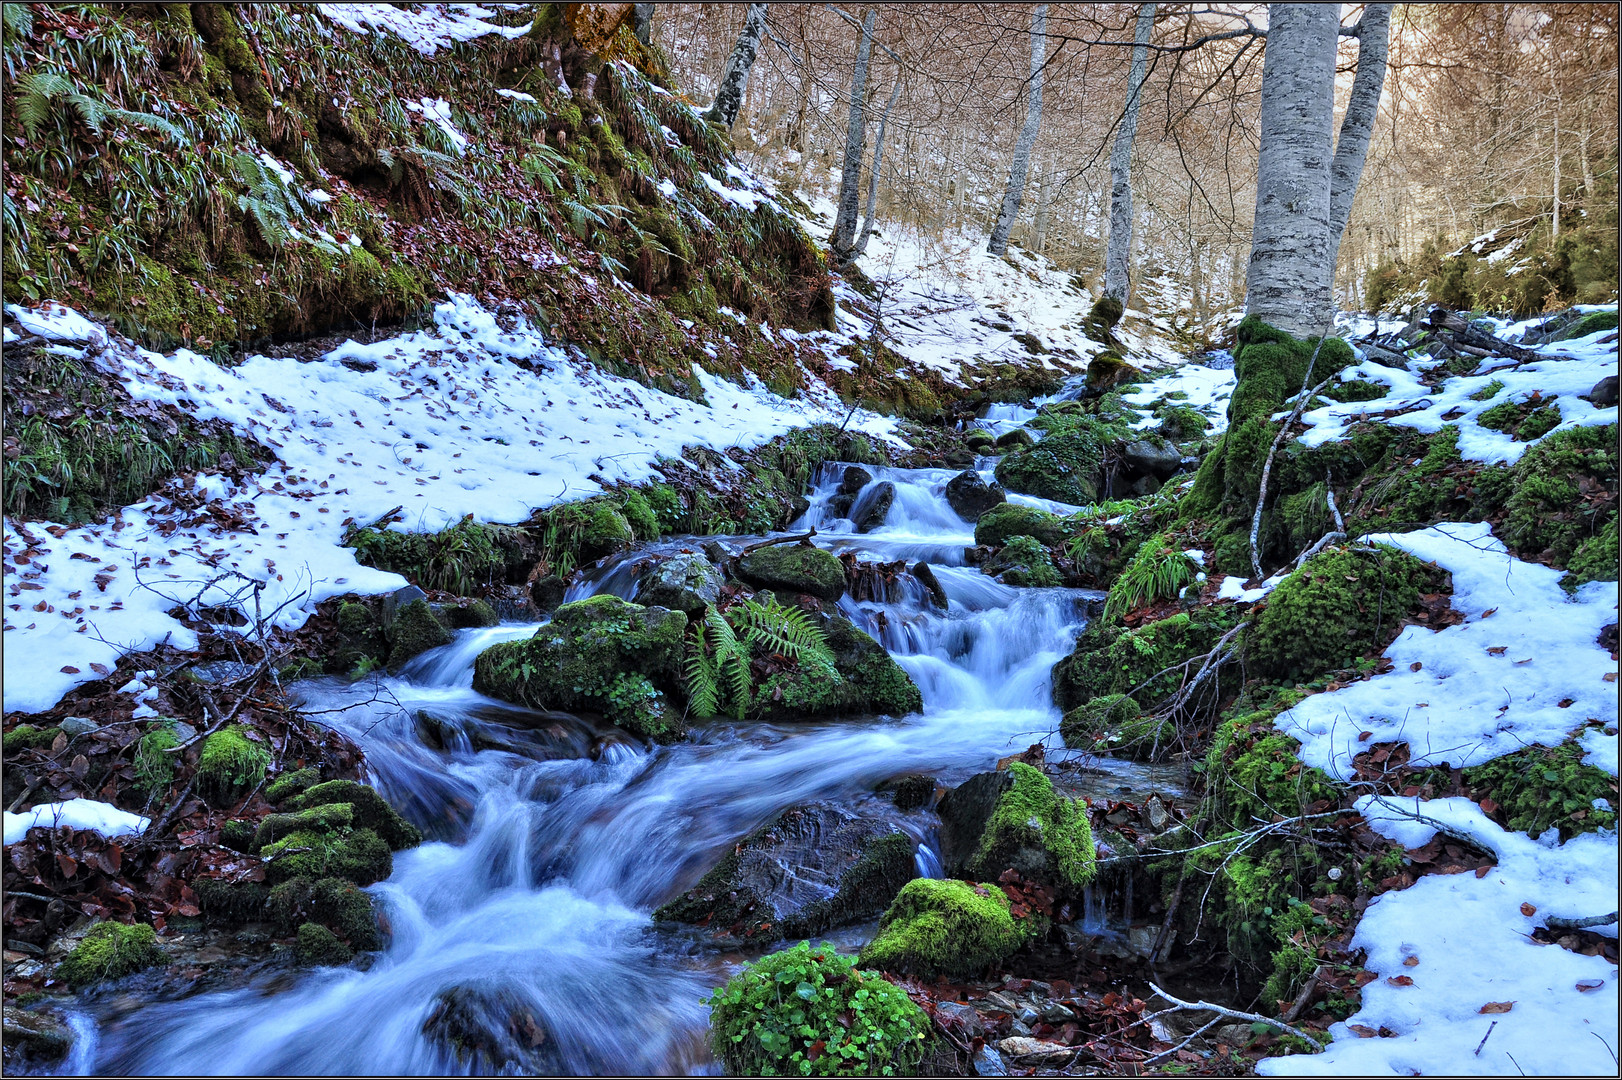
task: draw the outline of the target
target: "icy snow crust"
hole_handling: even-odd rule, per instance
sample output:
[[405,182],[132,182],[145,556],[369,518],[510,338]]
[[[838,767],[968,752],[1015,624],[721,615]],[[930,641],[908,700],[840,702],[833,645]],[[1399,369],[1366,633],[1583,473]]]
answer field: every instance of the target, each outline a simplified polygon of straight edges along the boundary
[[24,839],[28,830],[36,825],[51,828],[65,826],[80,830],[87,829],[96,831],[108,837],[141,834],[148,826],[151,820],[105,803],[81,797],[63,802],[36,806],[20,813],[4,813],[0,825],[0,843],[7,845]]
[[[1301,759],[1344,781],[1354,777],[1353,757],[1374,743],[1408,743],[1411,765],[1476,765],[1532,744],[1557,745],[1591,717],[1613,728],[1617,720],[1616,683],[1603,681],[1617,666],[1595,641],[1601,627],[1616,620],[1617,588],[1615,582],[1590,582],[1571,599],[1558,586],[1562,571],[1512,558],[1485,523],[1447,524],[1405,534],[1375,534],[1364,540],[1390,544],[1449,570],[1453,578],[1452,606],[1466,621],[1437,632],[1419,626],[1408,626],[1386,651],[1394,670],[1333,692],[1313,695],[1277,718],[1276,727],[1301,741]],[[1615,735],[1609,737],[1613,763]]]
[[[505,324],[468,296],[456,296],[436,309],[434,328],[369,344],[348,342],[313,363],[258,356],[227,370],[184,348],[170,356],[128,347],[86,351],[89,360],[113,367],[133,397],[176,404],[201,419],[220,418],[273,449],[280,461],[242,486],[215,474],[195,479],[209,504],[191,512],[176,504],[173,488],[120,511],[98,524],[68,530],[45,523],[3,523],[5,558],[32,547],[31,580],[9,567],[4,639],[5,708],[26,712],[42,711],[125,652],[148,648],[170,633],[177,648],[194,647],[196,637],[164,612],[203,591],[202,603],[252,607],[239,578],[205,589],[205,583],[233,571],[267,583],[257,603],[267,613],[290,601],[275,622],[296,629],[321,600],[348,592],[379,593],[404,585],[403,577],[361,566],[340,542],[346,518],[367,523],[400,506],[405,530],[436,531],[470,514],[482,522],[522,521],[537,507],[599,494],[607,482],[648,480],[658,457],[678,457],[686,446],[753,447],[800,426],[845,420],[846,407],[821,383],[790,402],[754,382],[747,388],[694,369],[708,405],[690,402],[602,372],[547,342],[520,318]],[[105,332],[59,304],[8,310],[25,328],[61,342],[105,342]],[[858,411],[846,427],[896,442],[893,420]]]
[[424,4],[417,12],[382,3],[323,3],[316,6],[326,18],[352,32],[363,33],[388,31],[400,37],[423,55],[432,55],[440,49],[490,34],[516,39],[528,32],[530,26],[506,27],[484,21],[496,13],[477,4],[459,3],[452,4],[436,3]]
[[[1538,840],[1502,829],[1466,798],[1422,800],[1371,796],[1360,798],[1356,808],[1376,831],[1408,848],[1424,845],[1443,827],[1494,853],[1499,864],[1486,874],[1426,875],[1408,889],[1377,897],[1360,922],[1350,946],[1367,950],[1366,968],[1379,977],[1363,989],[1360,1012],[1330,1028],[1334,1041],[1321,1055],[1268,1059],[1257,1068],[1262,1075],[1432,1075],[1577,1074],[1614,1075],[1617,1040],[1617,970],[1605,960],[1534,942],[1529,935],[1550,918],[1601,915],[1616,908],[1618,848],[1615,830],[1582,835],[1560,845],[1554,832]],[[1437,632],[1409,626],[1386,652],[1393,671],[1305,701],[1277,719],[1277,727],[1301,740],[1300,758],[1342,779],[1350,779],[1352,756],[1372,743],[1406,742],[1414,764],[1477,765],[1530,744],[1556,745],[1593,720],[1602,723],[1582,735],[1586,761],[1616,775],[1618,737],[1613,660],[1594,642],[1600,627],[1616,620],[1617,584],[1594,581],[1570,598],[1558,587],[1560,571],[1513,559],[1485,524],[1442,524],[1416,532],[1368,536],[1442,565],[1453,574],[1453,607],[1466,616],[1464,623]],[[1364,1037],[1355,1028],[1391,1031],[1390,1037]],[[1509,1011],[1481,1012],[1488,1003],[1507,1003]],[[1615,926],[1595,930],[1615,937]]]

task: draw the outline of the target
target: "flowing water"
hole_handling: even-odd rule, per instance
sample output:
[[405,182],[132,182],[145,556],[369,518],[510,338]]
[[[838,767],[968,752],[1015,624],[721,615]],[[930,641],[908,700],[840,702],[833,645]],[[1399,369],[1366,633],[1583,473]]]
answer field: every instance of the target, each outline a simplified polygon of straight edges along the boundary
[[[92,1000],[75,1021],[86,1032],[70,1065],[82,1073],[444,1073],[501,1067],[493,1058],[459,1059],[423,1029],[447,1008],[496,1019],[527,1013],[538,1025],[518,1055],[526,1072],[630,1073],[711,1072],[703,998],[738,961],[705,949],[695,933],[654,926],[649,913],[693,883],[736,841],[789,806],[819,799],[858,807],[885,778],[920,770],[954,783],[1039,740],[1058,748],[1049,668],[1069,651],[1097,595],[1074,590],[1009,588],[964,565],[973,530],[950,509],[941,492],[952,470],[872,469],[876,481],[896,484],[896,498],[883,526],[863,535],[827,508],[843,469],[821,471],[808,512],[794,529],[818,528],[817,544],[877,561],[929,561],[950,604],[941,612],[909,575],[901,579],[890,603],[841,601],[843,611],[884,645],[921,688],[924,710],[909,717],[784,725],[716,722],[681,744],[651,749],[614,730],[561,714],[539,714],[481,696],[472,689],[473,660],[489,645],[531,635],[534,624],[463,631],[453,643],[417,658],[398,677],[350,686],[333,679],[304,683],[307,709],[349,708],[326,716],[364,747],[374,782],[430,839],[396,856],[393,876],[372,890],[382,901],[392,938],[370,967],[271,972],[235,989],[137,1003],[126,996]],[[637,562],[645,550],[606,567],[570,598],[606,590],[635,599]],[[1146,781],[1140,767],[1102,762],[1099,790]],[[920,871],[940,874],[927,827],[918,828]],[[733,551],[754,538],[728,538]]]

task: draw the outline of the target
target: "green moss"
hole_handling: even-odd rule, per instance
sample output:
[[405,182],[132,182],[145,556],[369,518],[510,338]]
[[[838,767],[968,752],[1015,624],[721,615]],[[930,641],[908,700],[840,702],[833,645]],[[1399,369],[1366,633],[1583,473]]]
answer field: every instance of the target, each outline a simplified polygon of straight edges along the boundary
[[1449,581],[1445,571],[1394,548],[1380,544],[1374,551],[1330,547],[1314,557],[1275,588],[1248,639],[1247,662],[1254,673],[1282,676],[1302,681],[1334,669],[1351,667],[1359,657],[1379,652],[1399,633],[1404,618],[1420,609],[1422,595],[1444,591]]
[[709,998],[712,1049],[731,1075],[915,1075],[927,1049],[931,1029],[928,1017],[902,989],[869,972],[860,971],[826,944],[816,948],[805,942],[752,963]]
[[808,545],[785,545],[764,547],[745,555],[738,563],[739,573],[749,582],[763,588],[792,593],[805,593],[831,602],[839,599],[845,588],[844,570],[838,559],[830,553]]
[[1097,698],[1066,713],[1061,721],[1060,732],[1067,746],[1095,753],[1121,754],[1139,760],[1147,760],[1167,752],[1176,736],[1175,725],[1168,721],[1144,717],[1135,699],[1123,694],[1113,694]]
[[469,603],[447,605],[440,610],[441,619],[452,629],[485,628],[499,625],[500,619],[496,612],[488,603],[481,599],[476,599]]
[[1028,931],[1011,915],[1009,897],[997,886],[950,880],[916,879],[904,886],[881,920],[877,935],[861,952],[857,962],[886,971],[932,979],[943,976],[956,979],[976,978],[1014,954],[1028,939]]
[[1191,658],[1208,652],[1238,617],[1231,608],[1201,607],[1131,629],[1094,619],[1078,639],[1072,654],[1058,662],[1053,669],[1054,701],[1065,713],[1106,695],[1126,693],[1148,708],[1182,686],[1182,672],[1170,669]]
[[253,843],[258,824],[246,820],[234,819],[226,822],[221,826],[219,835],[221,844],[235,851],[250,852],[255,849]]
[[[1551,827],[1557,829],[1562,842],[1578,834],[1616,827],[1617,788],[1615,779],[1595,766],[1581,763],[1586,749],[1574,739],[1553,748],[1535,745],[1463,771],[1463,779],[1476,799],[1488,798],[1497,803],[1509,829],[1538,837]],[[1610,810],[1595,809],[1595,800],[1603,800],[1611,806]]]
[[985,573],[999,576],[1005,584],[1032,587],[1052,587],[1061,584],[1061,578],[1047,549],[1032,536],[1014,536],[981,567]]
[[1055,515],[1040,509],[1002,502],[986,511],[976,522],[974,539],[977,545],[1001,546],[1016,536],[1030,536],[1045,545],[1057,544],[1062,538],[1064,531],[1062,520]]
[[1550,565],[1565,566],[1583,542],[1601,534],[1607,521],[1614,520],[1614,510],[1578,498],[1584,489],[1615,493],[1617,472],[1617,427],[1613,424],[1602,427],[1581,427],[1555,432],[1527,449],[1512,471],[1509,495],[1505,503],[1505,524],[1500,534],[1515,551],[1544,557]]
[[[255,882],[232,882],[214,878],[201,878],[192,882],[202,914],[209,924],[236,925],[259,920],[264,916],[267,897],[270,891],[265,885]],[[228,824],[250,824],[233,822]],[[249,825],[249,836],[253,828]]]
[[1017,761],[1008,767],[1015,783],[999,797],[996,809],[986,823],[977,851],[965,863],[966,873],[984,881],[996,881],[1004,869],[1013,867],[1025,878],[1079,890],[1091,881],[1096,872],[1096,852],[1085,806],[1055,792],[1051,781],[1039,770]]
[[166,791],[174,779],[176,754],[166,752],[180,745],[172,722],[163,724],[143,735],[139,742],[134,756],[135,782],[136,787],[150,796]]
[[1345,341],[1335,337],[1299,340],[1252,315],[1245,318],[1238,327],[1235,360],[1236,387],[1229,406],[1230,420],[1236,424],[1253,419],[1264,419],[1281,408],[1287,398],[1299,392],[1311,370],[1311,383],[1315,385],[1354,362],[1353,353]]
[[156,931],[149,925],[102,922],[95,925],[56,968],[56,977],[64,980],[76,989],[101,981],[121,978],[132,973],[163,962],[165,958],[156,943]]
[[1300,742],[1275,730],[1272,725],[1273,710],[1238,715],[1219,724],[1204,762],[1209,814],[1225,829],[1249,829],[1257,819],[1272,820],[1275,816],[1292,817],[1302,813],[1305,807],[1321,799],[1337,799],[1340,791],[1327,776],[1315,768],[1304,766],[1296,755]]
[[1555,340],[1560,341],[1570,340],[1607,330],[1616,330],[1618,326],[1618,310],[1613,308],[1609,310],[1597,311],[1588,313],[1560,334]]
[[392,850],[400,850],[420,844],[422,837],[420,831],[406,820],[372,787],[350,780],[333,780],[315,785],[288,800],[288,810],[299,811],[326,805],[344,804],[351,805],[354,824],[374,831]]
[[666,704],[672,693],[679,693],[687,617],[683,613],[642,607],[605,594],[561,606],[551,621],[528,640],[497,644],[479,655],[475,664],[474,688],[492,696],[538,708],[570,711],[593,710],[644,738],[668,741],[681,735],[683,719]]
[[295,832],[306,831],[333,834],[341,834],[348,831],[354,817],[352,804],[334,803],[312,807],[301,811],[269,815],[260,822],[253,841],[252,850],[258,850]]
[[1483,411],[1477,418],[1477,423],[1482,427],[1511,434],[1516,441],[1528,442],[1537,440],[1555,428],[1561,422],[1561,415],[1558,405],[1552,402],[1540,406],[1528,401],[1508,400]]
[[1486,401],[1492,399],[1505,388],[1505,383],[1495,378],[1473,393],[1469,395],[1470,399],[1476,401]]
[[1283,1010],[1292,1002],[1301,987],[1321,963],[1308,944],[1328,935],[1331,928],[1327,920],[1315,913],[1309,905],[1291,896],[1284,911],[1273,922],[1272,931],[1278,946],[1272,957],[1272,969],[1261,993],[1262,1008]]
[[267,786],[264,793],[267,801],[274,805],[299,794],[321,781],[319,771],[313,767],[306,767],[283,773]]
[[232,725],[217,731],[204,740],[196,769],[198,791],[218,806],[239,799],[262,783],[271,759],[268,749],[260,742],[251,741],[246,737],[251,729],[241,725]]
[[1598,534],[1583,541],[1574,552],[1569,561],[1569,571],[1562,579],[1560,583],[1565,590],[1573,593],[1582,585],[1592,581],[1617,581],[1619,551],[1618,542],[1618,524],[1616,515],[1612,514],[1608,521]]
[[[433,534],[369,528],[354,530],[346,536],[345,543],[355,549],[357,562],[403,575],[422,588],[447,591],[464,596],[507,581],[521,568],[526,573],[533,558],[523,529],[478,523],[470,515]],[[354,629],[339,623],[349,633],[364,633],[357,613]]]
[[916,685],[889,653],[870,636],[842,616],[829,619],[826,631],[829,646],[835,656],[836,669],[854,686],[868,710],[899,717],[918,712],[922,709],[921,693]]
[[435,615],[425,599],[417,599],[401,608],[388,630],[390,640],[389,667],[396,672],[410,659],[430,649],[449,644],[455,637]]
[[389,846],[372,829],[360,828],[342,836],[316,831],[296,831],[262,848],[258,854],[267,862],[267,881],[277,884],[299,877],[319,878],[332,877],[341,878],[365,887],[386,878],[392,873],[392,856]]
[[316,879],[297,877],[279,884],[269,891],[264,907],[265,912],[280,931],[291,932],[300,924],[313,921],[327,928],[356,950],[370,950],[379,947],[380,937],[371,897],[350,881],[332,877]]
[[324,672],[324,668],[321,662],[313,657],[303,656],[294,659],[280,669],[277,673],[278,679],[284,684],[321,676]]
[[59,735],[63,734],[60,728],[54,727],[41,728],[30,724],[23,724],[6,733],[0,746],[7,755],[24,750],[42,750],[49,749]]
[[353,957],[353,951],[339,940],[331,930],[317,923],[307,922],[299,927],[294,951],[297,962],[302,965],[313,966],[326,966],[347,964]]
[[350,601],[346,601],[339,606],[335,618],[340,630],[348,634],[363,634],[373,629],[377,622],[371,610],[366,604]]
[[1085,420],[1069,428],[1050,433],[1036,445],[1007,454],[999,460],[995,470],[996,478],[1007,490],[1078,506],[1088,505],[1097,501],[1104,481],[1104,461],[1110,433],[1105,426]]

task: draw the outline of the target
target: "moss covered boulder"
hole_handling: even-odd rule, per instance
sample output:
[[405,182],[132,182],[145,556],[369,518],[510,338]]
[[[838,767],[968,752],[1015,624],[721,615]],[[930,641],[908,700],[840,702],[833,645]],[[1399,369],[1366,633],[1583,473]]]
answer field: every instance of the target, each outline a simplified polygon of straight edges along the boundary
[[1061,721],[1060,730],[1066,746],[1101,754],[1105,753],[1147,761],[1165,752],[1175,737],[1175,726],[1167,721],[1144,716],[1137,702],[1126,694],[1112,694],[1094,699],[1066,713]]
[[279,884],[270,890],[263,904],[264,912],[281,933],[289,933],[310,922],[322,925],[353,949],[363,951],[379,948],[381,939],[371,897],[352,882],[336,877],[317,878],[295,877]]
[[691,890],[655,911],[654,920],[703,924],[712,934],[724,932],[740,940],[761,941],[802,938],[881,913],[907,881],[916,876],[916,843],[889,820],[856,814],[827,802],[791,808],[735,845]]
[[389,669],[396,672],[409,660],[427,650],[447,644],[453,640],[453,634],[434,612],[425,599],[416,599],[401,607],[387,628],[387,636],[389,643]]
[[364,887],[386,878],[393,872],[391,848],[372,829],[360,828],[343,832],[323,831],[313,829],[296,831],[260,849],[259,856],[267,862],[266,881],[277,884],[299,877],[319,878],[330,877],[340,878]]
[[754,961],[711,996],[711,1048],[730,1076],[804,1075],[916,1075],[929,1047],[931,1021],[902,989],[870,971],[857,970],[850,959],[840,956],[831,945],[803,943]]
[[542,627],[529,639],[495,645],[481,653],[475,663],[474,688],[481,693],[538,709],[599,712],[615,724],[643,738],[670,742],[685,730],[679,708],[671,699],[680,695],[684,636],[688,621],[682,612],[633,604],[606,594],[560,606],[552,622]]
[[1046,546],[1057,543],[1063,538],[1063,520],[1046,510],[1005,502],[996,505],[983,512],[976,522],[974,537],[976,545],[1002,546],[1015,536],[1030,536]]
[[1006,584],[1015,586],[1048,587],[1060,585],[1061,578],[1048,550],[1032,536],[1014,536],[982,566],[984,572],[997,577]]
[[1253,673],[1305,680],[1334,669],[1351,667],[1359,657],[1378,653],[1396,637],[1406,618],[1421,609],[1423,598],[1451,588],[1448,573],[1390,546],[1372,547],[1331,548],[1315,556],[1288,577],[1271,594],[1248,639],[1247,662]]
[[997,886],[954,880],[917,879],[903,888],[882,918],[877,936],[861,951],[857,962],[880,970],[932,979],[939,977],[962,979],[977,977],[1015,953],[1027,940],[1027,931],[1011,914],[1009,897]]
[[845,576],[843,567],[835,556],[818,548],[804,545],[773,545],[748,553],[739,560],[738,571],[744,580],[755,586],[793,594],[804,593],[829,602],[836,602],[845,590]]
[[351,819],[355,825],[370,829],[383,839],[392,850],[400,850],[420,844],[422,837],[420,831],[400,815],[373,787],[350,780],[335,780],[314,785],[286,802],[289,811],[305,811],[319,807],[340,804],[351,806]]
[[157,945],[155,929],[149,925],[102,922],[93,926],[56,969],[56,976],[76,989],[101,981],[119,978],[165,961],[164,955]]
[[1072,653],[1055,664],[1052,675],[1053,701],[1066,714],[1104,696],[1128,693],[1142,706],[1149,707],[1181,687],[1182,672],[1165,670],[1209,651],[1238,617],[1231,609],[1201,607],[1133,628],[1096,619],[1080,634]]
[[686,613],[690,618],[702,614],[704,608],[719,601],[724,578],[719,569],[699,552],[681,552],[656,565],[642,577],[636,596],[638,602],[648,606],[656,606]]
[[1024,879],[1076,891],[1090,882],[1097,871],[1095,846],[1085,806],[1057,793],[1048,777],[1030,765],[1014,762],[1006,770],[979,774],[947,794],[940,803],[942,852],[947,874],[994,883],[1008,868],[1017,871]]
[[1097,501],[1104,482],[1104,456],[1107,443],[1091,426],[1078,426],[1073,429],[1051,432],[1038,444],[1006,455],[997,464],[995,474],[997,481],[1009,491],[1052,500],[1076,506],[1088,505]]
[[213,805],[223,806],[244,797],[264,781],[271,757],[261,735],[242,725],[231,725],[214,732],[204,740],[197,764],[197,788]]

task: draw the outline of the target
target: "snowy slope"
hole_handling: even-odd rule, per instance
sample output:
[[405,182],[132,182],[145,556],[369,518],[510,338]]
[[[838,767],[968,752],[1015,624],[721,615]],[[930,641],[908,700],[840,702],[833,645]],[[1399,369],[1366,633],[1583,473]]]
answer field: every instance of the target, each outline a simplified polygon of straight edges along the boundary
[[[646,480],[659,457],[677,457],[685,446],[753,447],[796,427],[845,419],[847,409],[820,383],[792,402],[758,386],[744,388],[694,369],[709,404],[696,404],[600,371],[547,342],[520,318],[501,324],[468,296],[456,296],[437,307],[434,328],[365,345],[350,341],[312,363],[258,356],[227,370],[186,349],[167,356],[108,339],[104,331],[61,305],[7,309],[20,326],[116,373],[133,397],[177,404],[202,419],[220,418],[274,450],[280,460],[258,478],[238,486],[220,475],[199,476],[190,490],[171,487],[96,524],[78,528],[5,521],[2,541],[8,574],[4,630],[4,691],[7,710],[40,711],[127,651],[150,647],[169,633],[180,648],[195,645],[195,636],[164,612],[199,593],[206,604],[252,607],[251,580],[265,583],[256,601],[266,613],[288,603],[276,622],[287,629],[301,625],[317,601],[348,592],[377,593],[405,584],[400,576],[360,566],[339,542],[346,520],[367,522],[403,506],[405,529],[435,531],[471,513],[477,521],[520,522],[535,508],[598,494],[605,482]],[[893,420],[858,412],[846,427],[895,440]]]

